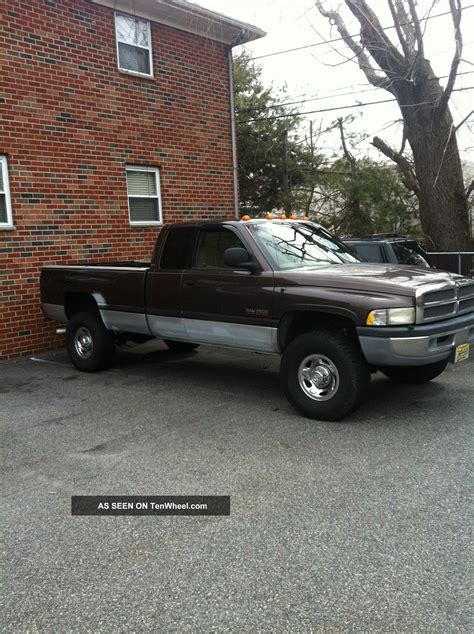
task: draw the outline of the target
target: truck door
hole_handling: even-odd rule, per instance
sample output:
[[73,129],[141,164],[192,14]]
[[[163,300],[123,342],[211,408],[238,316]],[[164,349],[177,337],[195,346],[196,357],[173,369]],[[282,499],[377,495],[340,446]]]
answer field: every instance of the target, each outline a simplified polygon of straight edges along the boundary
[[190,266],[192,256],[195,227],[184,226],[171,228],[164,237],[164,243],[159,252],[155,253],[153,265],[148,273],[146,281],[146,308],[148,324],[151,333],[157,337],[181,340],[186,340],[187,336],[182,315],[182,278],[185,268]]
[[199,226],[194,256],[191,267],[184,271],[182,282],[183,311],[184,323],[189,340],[198,343],[218,344],[264,351],[277,351],[276,342],[276,324],[273,318],[273,271],[268,270],[254,273],[242,269],[234,270],[224,265],[224,253],[227,248],[236,247],[246,248],[251,253],[249,245],[244,244],[232,227],[217,226]]

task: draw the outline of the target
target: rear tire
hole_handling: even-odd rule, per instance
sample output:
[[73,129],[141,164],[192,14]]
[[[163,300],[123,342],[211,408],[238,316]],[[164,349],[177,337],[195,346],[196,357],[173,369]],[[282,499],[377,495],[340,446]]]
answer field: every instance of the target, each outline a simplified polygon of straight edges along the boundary
[[199,344],[184,342],[164,339],[164,343],[166,344],[168,348],[174,352],[181,353],[189,352],[199,347]]
[[364,399],[370,380],[370,370],[356,340],[339,332],[327,330],[302,334],[290,343],[283,355],[280,371],[282,386],[289,401],[300,413],[309,418],[330,421],[340,420],[356,409]]
[[76,368],[84,372],[93,372],[104,369],[112,364],[114,353],[114,338],[112,332],[106,329],[98,313],[86,312],[81,312],[72,316],[67,325],[66,334],[66,341],[69,358]]
[[424,384],[436,378],[444,371],[448,363],[447,359],[427,365],[421,366],[396,366],[381,368],[381,372],[390,379],[397,382],[411,384]]

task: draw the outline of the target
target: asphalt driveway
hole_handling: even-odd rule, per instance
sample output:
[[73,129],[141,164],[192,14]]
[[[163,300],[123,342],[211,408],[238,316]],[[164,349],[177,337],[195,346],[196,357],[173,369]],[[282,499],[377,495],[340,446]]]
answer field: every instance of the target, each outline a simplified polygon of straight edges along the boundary
[[[279,394],[277,358],[203,348],[182,357],[156,343],[123,351],[115,368],[96,375],[78,373],[61,353],[0,365],[0,415],[2,424],[5,597],[4,630],[10,632],[272,631],[315,632],[470,632],[469,603],[469,486],[474,410],[473,361],[451,366],[436,381],[424,386],[398,386],[377,373],[372,381],[369,403],[343,423],[313,422],[298,416]],[[176,495],[231,495],[231,517],[70,517],[70,496],[95,494]]]

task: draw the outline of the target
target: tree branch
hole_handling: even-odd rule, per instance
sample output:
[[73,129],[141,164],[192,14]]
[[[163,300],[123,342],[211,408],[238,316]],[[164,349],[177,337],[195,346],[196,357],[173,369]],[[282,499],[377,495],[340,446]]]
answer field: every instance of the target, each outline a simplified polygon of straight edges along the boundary
[[408,4],[409,6],[415,33],[417,44],[417,52],[419,57],[424,57],[424,50],[423,37],[422,33],[419,19],[417,14],[414,0],[408,0]]
[[404,57],[394,45],[384,31],[377,16],[367,3],[366,0],[344,0],[347,6],[360,23],[361,29],[361,42],[367,49],[380,68],[386,70],[389,77],[392,75],[396,78],[400,78],[405,75],[407,68],[407,61]]
[[403,155],[405,148],[407,140],[407,127],[405,123],[403,126],[402,140],[401,147],[399,153],[401,155]]
[[458,125],[455,126],[454,130],[457,134],[457,132],[468,119],[474,114],[474,110],[471,110]]
[[418,196],[420,191],[419,184],[414,171],[413,167],[409,161],[377,136],[373,138],[372,145],[394,162],[395,162],[399,170],[401,177],[403,183],[407,189],[414,192]]
[[411,53],[411,57],[415,57],[415,49],[414,44],[416,40],[416,37],[413,25],[406,11],[405,6],[402,0],[395,0],[395,5],[397,12],[399,23],[405,36],[406,43]]
[[340,35],[346,44],[352,51],[357,58],[360,69],[363,71],[369,83],[376,87],[384,88],[391,92],[390,87],[390,81],[383,77],[379,76],[371,64],[369,59],[365,53],[362,46],[355,42],[351,36],[343,20],[338,12],[324,9],[321,0],[316,0],[316,6],[321,14],[329,20],[331,24],[335,25]]
[[458,67],[461,59],[463,47],[462,35],[460,27],[462,12],[462,8],[459,0],[449,0],[451,14],[454,26],[455,42],[456,47],[452,61],[448,81],[437,110],[437,115],[440,120],[444,116],[456,79]]
[[388,0],[389,7],[391,12],[394,24],[398,37],[400,43],[406,59],[409,60],[412,56],[412,51],[410,51],[408,44],[405,38],[401,29],[400,22],[399,18],[392,0]]
[[465,194],[466,194],[466,198],[469,198],[471,194],[474,190],[474,179],[472,179],[470,184],[467,188]]
[[338,125],[340,130],[340,134],[343,151],[346,158],[349,163],[352,177],[356,176],[356,161],[354,157],[347,147],[345,139],[343,124],[343,119],[339,117],[338,121]]

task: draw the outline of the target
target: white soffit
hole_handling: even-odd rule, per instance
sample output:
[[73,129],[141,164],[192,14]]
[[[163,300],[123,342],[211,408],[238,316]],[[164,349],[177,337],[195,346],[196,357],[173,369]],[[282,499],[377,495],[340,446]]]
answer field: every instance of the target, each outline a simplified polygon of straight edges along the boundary
[[116,11],[130,14],[163,24],[233,46],[245,43],[266,36],[265,32],[255,26],[230,18],[219,13],[208,10],[185,0],[88,0],[93,3],[106,6]]

